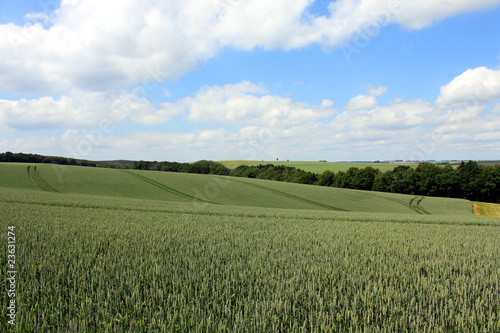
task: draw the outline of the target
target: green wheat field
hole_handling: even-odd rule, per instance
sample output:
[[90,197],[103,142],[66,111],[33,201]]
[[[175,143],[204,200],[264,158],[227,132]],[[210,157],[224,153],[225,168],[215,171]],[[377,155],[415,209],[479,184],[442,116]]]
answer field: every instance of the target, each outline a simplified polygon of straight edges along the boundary
[[[16,238],[16,326],[12,328],[4,314],[0,325],[0,332],[380,332],[500,332],[500,219],[477,216],[472,213],[473,202],[465,200],[382,193],[220,176],[147,171],[106,169],[38,164],[0,163],[0,225],[2,248],[0,259],[2,263],[1,282],[6,290],[8,227],[14,226]],[[2,309],[7,309],[8,293],[2,292]]]

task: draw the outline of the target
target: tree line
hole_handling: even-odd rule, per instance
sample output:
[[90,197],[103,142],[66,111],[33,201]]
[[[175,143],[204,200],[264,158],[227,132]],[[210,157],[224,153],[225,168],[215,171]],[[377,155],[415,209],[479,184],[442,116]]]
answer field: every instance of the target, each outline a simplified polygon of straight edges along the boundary
[[6,152],[4,153],[0,153],[0,162],[34,163],[44,163],[64,165],[84,166],[91,167],[116,168],[131,168],[132,164],[126,161],[114,161],[104,162],[70,158],[54,156],[49,156],[34,154],[18,153]]
[[139,170],[147,170],[220,175],[271,180],[314,185],[364,190],[417,195],[460,198],[477,201],[500,203],[500,165],[492,166],[481,165],[474,161],[462,162],[457,168],[447,165],[443,167],[435,164],[421,162],[416,168],[405,165],[396,166],[393,170],[382,172],[378,169],[368,166],[364,168],[351,167],[346,171],[335,172],[328,170],[320,174],[306,171],[293,167],[273,164],[249,166],[243,165],[231,170],[218,162],[203,160],[192,163],[145,161],[138,161],[133,164],[114,162],[100,162],[32,154],[6,152],[0,154],[0,162],[48,163],[97,167],[120,168],[131,168]]
[[192,163],[169,162],[167,161],[161,162],[153,161],[155,162],[145,161],[141,161],[134,162],[133,169],[142,170],[147,170],[162,171],[173,172],[192,173],[203,174],[226,175],[230,175],[230,170],[222,164],[214,161],[202,160]]
[[364,168],[351,167],[346,171],[335,172],[328,170],[320,174],[305,171],[291,167],[269,165],[249,166],[241,166],[231,171],[230,175],[234,176],[285,181],[315,185],[354,189],[417,195],[457,198],[462,198],[477,201],[500,203],[500,165],[492,166],[481,165],[474,161],[469,161],[465,163],[463,161],[457,168],[447,165],[443,167],[429,163],[421,163],[415,168],[404,165],[397,166],[392,170],[382,172],[378,169],[368,166]]
[[477,201],[500,203],[500,165],[492,166],[481,165],[474,161],[462,162],[457,168],[447,165],[443,167],[438,165],[424,162],[419,164],[416,168],[405,165],[400,165],[391,170],[383,172],[370,166],[363,168],[352,167],[345,171],[334,172],[329,170],[319,173],[308,172],[294,167],[270,164],[264,165],[242,165],[232,170],[217,162],[204,160],[193,163],[163,162],[151,162],[139,161],[134,164],[134,169],[208,174],[225,175],[238,177],[262,179],[323,186],[406,194],[456,198],[462,198]]

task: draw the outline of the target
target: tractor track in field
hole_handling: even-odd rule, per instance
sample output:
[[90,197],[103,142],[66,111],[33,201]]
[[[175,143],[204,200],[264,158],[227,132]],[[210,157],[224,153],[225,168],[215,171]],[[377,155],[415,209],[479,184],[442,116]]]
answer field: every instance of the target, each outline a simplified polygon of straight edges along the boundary
[[418,201],[418,206],[421,211],[425,214],[430,215],[430,213],[425,210],[422,206],[421,203],[425,198],[423,196],[419,202]]
[[412,206],[411,205],[411,201],[414,199],[410,200],[410,206],[407,206],[409,205],[405,203],[405,201],[398,199],[394,199],[381,196],[370,193],[366,193],[367,196],[371,196],[372,197],[381,199],[391,201],[400,205],[402,205],[407,208],[414,210]]
[[183,198],[197,201],[201,201],[213,204],[217,204],[216,203],[206,200],[201,199],[179,191],[172,188],[147,177],[130,171],[125,170],[121,170],[124,172],[134,177],[135,177],[144,182],[146,182],[162,190],[173,194]]
[[416,198],[417,197],[413,197],[409,202],[410,208],[414,211],[419,214],[423,214],[422,213],[419,209],[415,208],[414,203],[414,202]]
[[32,167],[28,165],[27,170],[28,175],[30,179],[34,184],[37,187],[43,190],[41,186],[37,184],[37,183],[32,176],[31,172],[30,171],[30,167]]
[[274,189],[265,186],[242,181],[236,179],[232,179],[232,181],[234,181],[256,187],[260,189],[266,190],[274,193],[280,195],[293,199],[313,205],[330,210],[347,212],[348,210],[335,207],[330,205],[324,204],[314,201],[303,198],[284,192]]
[[61,191],[59,191],[46,182],[45,181],[40,175],[36,166],[34,168],[35,173],[41,181],[46,187],[50,189],[50,191],[59,193]]
[[[54,188],[45,181],[40,175],[35,165],[32,169],[31,167],[33,166],[28,166],[27,169],[28,175],[32,182],[40,189],[47,192],[54,192],[59,193],[59,191]],[[38,182],[34,179],[37,178]]]
[[412,210],[413,210],[419,214],[423,214],[430,215],[430,213],[425,210],[422,206],[421,203],[425,198],[423,197],[417,198],[419,197],[415,197],[410,200],[409,204]]

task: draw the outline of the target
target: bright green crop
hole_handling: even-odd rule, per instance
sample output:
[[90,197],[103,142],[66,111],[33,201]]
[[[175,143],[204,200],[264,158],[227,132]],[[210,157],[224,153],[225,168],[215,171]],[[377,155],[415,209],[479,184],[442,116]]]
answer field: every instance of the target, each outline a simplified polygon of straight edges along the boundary
[[[500,219],[472,216],[465,200],[423,198],[420,203],[429,214],[418,213],[410,207],[411,196],[370,193],[292,184],[246,180],[225,182],[225,177],[133,171],[75,168],[63,174],[60,182],[50,165],[37,166],[33,183],[28,175],[27,164],[0,169],[0,227],[2,247],[0,262],[7,264],[7,227],[16,226],[17,304],[16,328],[10,327],[4,319],[0,324],[0,331],[29,332],[138,332],[274,331],[291,332],[313,331],[338,332],[500,331]],[[218,192],[205,191],[206,184],[219,184]],[[7,269],[3,266],[0,278],[5,282]],[[0,297],[5,305],[9,299],[5,291]],[[195,188],[205,196],[197,198]],[[8,177],[20,177],[18,184],[13,180]]]

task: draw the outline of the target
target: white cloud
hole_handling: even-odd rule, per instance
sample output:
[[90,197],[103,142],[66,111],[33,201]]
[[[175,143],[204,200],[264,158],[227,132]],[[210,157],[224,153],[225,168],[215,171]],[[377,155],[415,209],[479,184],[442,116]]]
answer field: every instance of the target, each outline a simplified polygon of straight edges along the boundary
[[[0,101],[0,125],[3,135],[0,147],[4,150],[46,153],[92,159],[124,158],[137,159],[190,161],[203,158],[216,159],[316,159],[339,160],[360,159],[459,158],[491,158],[499,151],[500,103],[494,102],[456,107],[455,102],[463,100],[469,91],[460,82],[484,77],[486,82],[493,82],[489,76],[496,71],[479,68],[464,72],[448,84],[436,101],[430,102],[424,99],[396,100],[386,105],[380,105],[375,98],[387,89],[368,86],[368,95],[359,95],[371,101],[370,105],[354,110],[347,105],[340,111],[333,110],[333,101],[326,99],[316,106],[270,94],[265,87],[246,81],[230,85],[204,87],[192,96],[169,103],[164,103],[157,109],[146,100],[132,93],[124,91],[118,94],[73,92],[58,99],[43,97],[35,100],[11,101]],[[112,126],[126,120],[150,124],[163,123],[174,117],[182,117],[191,122],[212,122],[209,127],[186,133],[178,132],[145,132],[115,133]],[[55,137],[25,136],[31,134],[27,127],[38,128],[49,125],[63,129],[65,133]],[[99,123],[108,118],[107,128]],[[493,100],[495,95],[488,94],[486,100]],[[440,101],[452,101],[448,105]],[[76,120],[81,126],[73,126]]]
[[421,125],[426,125],[431,122],[430,116],[432,116],[433,108],[429,103],[422,99],[417,99],[406,102],[395,103],[391,105],[383,107],[377,106],[373,96],[363,96],[363,97],[374,101],[376,104],[364,105],[355,109],[350,108],[356,103],[351,100],[344,110],[334,121],[334,127],[341,129],[349,129],[353,131],[357,131],[388,130],[398,131],[403,130]]
[[366,110],[373,109],[377,104],[376,96],[381,96],[387,91],[387,87],[380,87],[376,88],[372,85],[367,85],[366,88],[368,95],[359,95],[351,99],[343,109],[353,111]]
[[441,87],[440,95],[437,100],[437,104],[446,105],[467,104],[472,106],[475,105],[484,105],[500,99],[500,70],[494,70],[484,67],[479,67],[474,69],[470,69],[452,80],[450,83],[445,86]]
[[466,0],[424,0],[420,1],[401,1],[400,9],[396,17],[395,21],[411,29],[420,29],[428,26],[447,17],[462,13],[471,11],[487,9],[499,4],[499,1],[495,0],[478,0],[474,1]]
[[374,108],[377,104],[377,102],[374,96],[359,95],[357,96],[352,98],[344,108],[346,110],[356,111],[361,110],[365,110]]
[[303,47],[315,43],[330,47],[354,38],[369,38],[378,34],[383,26],[395,23],[414,29],[425,27],[433,22],[458,13],[485,8],[498,4],[500,0],[454,0],[427,0],[418,2],[407,0],[358,1],[348,0],[338,0],[329,4],[330,15],[314,17],[307,12],[312,0],[245,0],[217,0],[213,1],[199,0],[169,1],[111,0],[107,1],[87,0],[83,1],[62,1],[58,9],[49,13],[29,13],[27,17],[32,21],[23,26],[8,24],[0,25],[0,89],[13,92],[47,94],[64,94],[67,88],[81,90],[100,91],[135,85],[147,81],[159,82],[178,77],[195,68],[198,63],[214,56],[218,50],[227,47],[248,50],[258,47],[269,49],[290,49]]
[[134,120],[144,125],[149,125],[162,124],[167,122],[171,119],[178,116],[185,114],[185,109],[183,106],[165,102],[161,104],[162,108],[158,111],[154,110],[148,114],[139,114],[136,116],[130,117]]
[[384,94],[387,90],[389,88],[385,87],[380,87],[376,88],[372,85],[367,85],[366,87],[367,93],[371,96],[380,96]]
[[321,105],[311,106],[305,103],[292,101],[291,99],[273,95],[263,95],[267,90],[250,82],[245,81],[238,84],[229,84],[222,87],[218,86],[206,87],[202,89],[193,97],[185,98],[175,103],[184,105],[188,111],[188,120],[195,122],[206,122],[235,125],[257,125],[279,123],[288,126],[297,126],[304,123],[313,122],[329,116],[335,111],[331,109],[333,101],[323,100]]
[[325,99],[318,105],[311,105],[278,96],[266,94],[267,89],[247,81],[223,86],[202,87],[193,97],[186,97],[173,102],[163,102],[158,109],[146,99],[137,95],[135,91],[105,92],[92,92],[72,91],[67,95],[57,99],[47,96],[29,100],[0,100],[0,125],[19,130],[57,128],[98,128],[103,121],[112,124],[117,124],[128,120],[145,125],[162,124],[185,114],[187,119],[192,122],[206,122],[227,125],[252,125],[275,124],[273,126],[290,127],[313,122],[334,114],[333,101]]
[[67,96],[63,96],[58,99],[48,96],[41,97],[37,99],[4,100],[0,100],[0,126],[21,130],[34,129],[63,128],[97,128],[103,123],[116,124],[129,120],[146,125],[164,123],[176,116],[183,114],[185,110],[183,106],[164,102],[158,111],[147,99],[139,97],[131,92],[121,91],[116,93],[104,92],[91,92],[71,91]]

